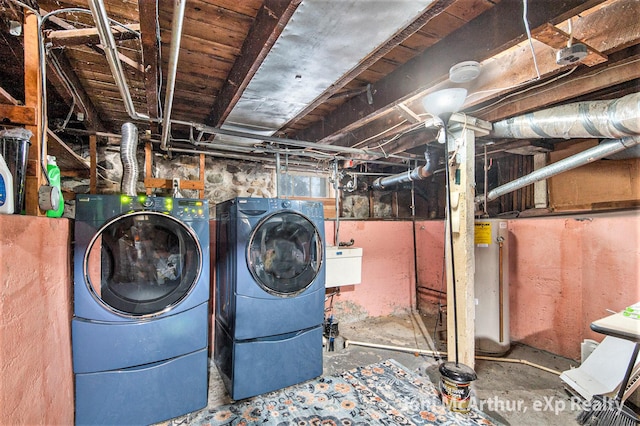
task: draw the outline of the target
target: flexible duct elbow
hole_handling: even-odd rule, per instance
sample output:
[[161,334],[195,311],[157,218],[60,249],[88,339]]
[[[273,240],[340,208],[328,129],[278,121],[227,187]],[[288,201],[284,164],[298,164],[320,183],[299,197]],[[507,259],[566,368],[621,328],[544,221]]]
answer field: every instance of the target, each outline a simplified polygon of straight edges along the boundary
[[132,123],[123,123],[121,130],[122,133],[120,155],[123,168],[123,173],[121,185],[121,192],[126,195],[133,196],[137,195],[136,187],[138,178],[138,166],[136,156],[138,140],[138,128]]

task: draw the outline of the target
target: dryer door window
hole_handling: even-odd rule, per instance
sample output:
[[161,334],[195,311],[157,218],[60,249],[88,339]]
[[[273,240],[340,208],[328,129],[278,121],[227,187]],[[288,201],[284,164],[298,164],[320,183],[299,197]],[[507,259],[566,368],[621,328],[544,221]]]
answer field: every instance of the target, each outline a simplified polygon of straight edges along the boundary
[[135,212],[115,218],[100,229],[90,243],[84,258],[84,271],[89,288],[96,299],[107,309],[122,315],[139,317],[159,314],[167,311],[184,299],[196,284],[200,273],[202,258],[202,251],[195,234],[181,222],[165,214],[153,212]]
[[321,238],[314,224],[307,218],[299,213],[288,211],[281,211],[268,216],[258,223],[252,235],[248,246],[247,261],[250,272],[258,284],[268,293],[284,297],[294,296],[302,292],[312,284],[320,269],[322,261],[322,243]]

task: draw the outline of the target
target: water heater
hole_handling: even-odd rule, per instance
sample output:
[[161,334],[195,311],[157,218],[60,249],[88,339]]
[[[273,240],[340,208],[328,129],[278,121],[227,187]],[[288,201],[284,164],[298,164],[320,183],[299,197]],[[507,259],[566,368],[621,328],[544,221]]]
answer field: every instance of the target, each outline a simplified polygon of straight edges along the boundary
[[509,285],[508,262],[509,255],[508,242],[508,229],[506,220],[490,219],[482,219],[475,222],[474,246],[475,250],[475,272],[474,277],[475,289],[475,342],[476,352],[485,354],[502,355],[510,349],[509,324]]

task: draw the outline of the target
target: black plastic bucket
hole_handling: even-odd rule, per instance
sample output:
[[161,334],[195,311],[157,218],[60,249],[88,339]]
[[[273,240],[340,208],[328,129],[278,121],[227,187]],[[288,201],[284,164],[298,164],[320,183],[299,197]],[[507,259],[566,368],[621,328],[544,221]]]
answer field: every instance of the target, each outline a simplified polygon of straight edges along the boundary
[[477,380],[477,376],[474,370],[464,364],[452,362],[445,362],[438,367],[441,374],[440,393],[443,404],[451,411],[465,414],[470,411],[471,393],[470,385],[472,381]]
[[13,178],[14,210],[15,214],[21,214],[25,207],[25,193],[28,155],[30,144],[29,140],[32,134],[29,130],[18,128],[11,129],[0,131],[0,151]]

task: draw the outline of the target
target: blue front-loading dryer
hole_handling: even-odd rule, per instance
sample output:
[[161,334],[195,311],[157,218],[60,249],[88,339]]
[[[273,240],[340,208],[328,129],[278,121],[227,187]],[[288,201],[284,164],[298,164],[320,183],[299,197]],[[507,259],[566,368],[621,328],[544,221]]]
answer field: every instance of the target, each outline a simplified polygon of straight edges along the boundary
[[151,424],[203,408],[207,404],[208,376],[209,297],[210,293],[209,264],[209,217],[208,202],[204,200],[122,195],[79,195],[76,199],[74,235],[74,315],[72,319],[72,348],[75,379],[76,424]]
[[322,202],[266,198],[236,198],[216,205],[216,297],[214,358],[230,396],[237,400],[295,384],[319,376],[322,372],[322,325],[324,318],[325,276],[324,253],[324,218]]

